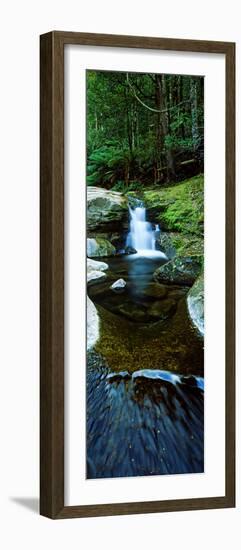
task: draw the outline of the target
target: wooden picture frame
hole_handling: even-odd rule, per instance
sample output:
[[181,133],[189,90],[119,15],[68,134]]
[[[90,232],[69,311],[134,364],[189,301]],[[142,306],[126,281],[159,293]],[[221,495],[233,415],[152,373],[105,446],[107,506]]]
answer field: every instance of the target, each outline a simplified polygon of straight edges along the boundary
[[[81,517],[177,511],[235,507],[235,47],[235,43],[161,38],[92,34],[54,31],[40,36],[40,105],[41,109],[40,130],[40,153],[41,159],[40,180],[41,210],[41,358],[40,389],[40,514],[53,519],[73,518]],[[199,52],[225,55],[226,61],[226,410],[226,485],[225,496],[216,497],[124,503],[72,506],[64,506],[64,49],[67,44],[109,47],[151,49],[184,52]]]

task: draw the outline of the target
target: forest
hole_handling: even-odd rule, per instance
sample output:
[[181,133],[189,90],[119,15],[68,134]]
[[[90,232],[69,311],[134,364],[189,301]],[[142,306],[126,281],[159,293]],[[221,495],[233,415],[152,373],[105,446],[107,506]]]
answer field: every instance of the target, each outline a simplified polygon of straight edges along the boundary
[[122,191],[135,189],[142,186],[159,184],[163,185],[182,180],[203,172],[204,156],[204,78],[195,76],[134,73],[99,71],[87,71],[87,184]]

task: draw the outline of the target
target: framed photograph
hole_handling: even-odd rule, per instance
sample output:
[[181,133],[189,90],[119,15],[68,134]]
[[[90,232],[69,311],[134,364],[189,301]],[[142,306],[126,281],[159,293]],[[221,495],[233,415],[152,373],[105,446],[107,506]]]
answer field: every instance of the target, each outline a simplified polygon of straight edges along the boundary
[[93,34],[54,31],[40,36],[41,256],[40,513],[53,519],[235,507],[235,43]]

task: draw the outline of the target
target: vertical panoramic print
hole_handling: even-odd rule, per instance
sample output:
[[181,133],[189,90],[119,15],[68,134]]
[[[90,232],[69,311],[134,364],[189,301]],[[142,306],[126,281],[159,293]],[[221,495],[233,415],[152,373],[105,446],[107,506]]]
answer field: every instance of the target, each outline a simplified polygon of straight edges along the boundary
[[87,181],[87,333],[86,410],[87,438],[86,475],[88,479],[197,473],[204,472],[204,78],[199,76],[98,71],[86,71]]

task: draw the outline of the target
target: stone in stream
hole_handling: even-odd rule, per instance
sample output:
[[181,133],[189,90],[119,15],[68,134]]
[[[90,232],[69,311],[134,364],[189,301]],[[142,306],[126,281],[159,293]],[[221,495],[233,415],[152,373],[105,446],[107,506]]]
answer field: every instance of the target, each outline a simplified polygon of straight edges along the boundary
[[133,303],[127,302],[118,306],[118,312],[125,316],[126,317],[130,320],[134,322],[143,322],[143,323],[149,320],[149,317],[145,309]]
[[165,299],[165,300],[156,301],[148,308],[147,312],[150,317],[161,320],[165,320],[172,316],[175,313],[176,309],[176,302],[173,300],[169,299]]
[[146,298],[155,299],[160,298],[160,299],[165,297],[167,293],[167,289],[166,289],[165,285],[160,284],[151,282],[144,288],[139,290],[138,295],[142,298]]
[[189,292],[187,298],[188,311],[192,321],[199,331],[201,335],[204,335],[204,274],[202,273],[199,278],[198,278]]
[[124,279],[120,278],[111,285],[110,288],[115,291],[123,291],[126,286],[127,283],[126,282]]
[[175,299],[173,300],[178,300],[180,299],[188,292],[189,288],[187,287],[182,287],[171,289],[171,286],[170,289],[168,292],[168,298]]
[[87,220],[88,232],[103,231],[107,231],[112,232],[116,230],[120,231],[123,227],[123,224],[127,223],[128,213],[128,203],[127,199],[123,194],[102,188],[101,187],[89,186],[87,189]]
[[98,237],[94,238],[87,238],[87,256],[91,258],[96,257],[105,257],[112,256],[116,254],[116,250],[114,246],[106,239]]
[[87,297],[87,351],[91,350],[99,339],[99,324],[100,326],[99,318],[96,307],[95,306],[88,296]]
[[195,376],[191,375],[182,375],[180,378],[180,380],[181,382],[191,386],[197,386],[197,381]]
[[127,371],[119,371],[121,372],[117,372],[109,373],[106,378],[110,382],[118,382],[124,380],[131,379],[131,374]]
[[168,284],[174,284],[187,285],[191,286],[199,275],[201,271],[202,267],[202,256],[189,256],[187,257],[176,257],[172,260],[161,266],[155,271],[153,276],[155,281],[160,282],[165,282]]
[[135,254],[137,253],[137,250],[134,248],[130,246],[126,246],[124,250],[124,253],[128,255]]
[[99,281],[103,281],[107,276],[105,272],[108,268],[108,264],[104,262],[97,261],[87,258],[87,281],[88,285],[93,284]]

